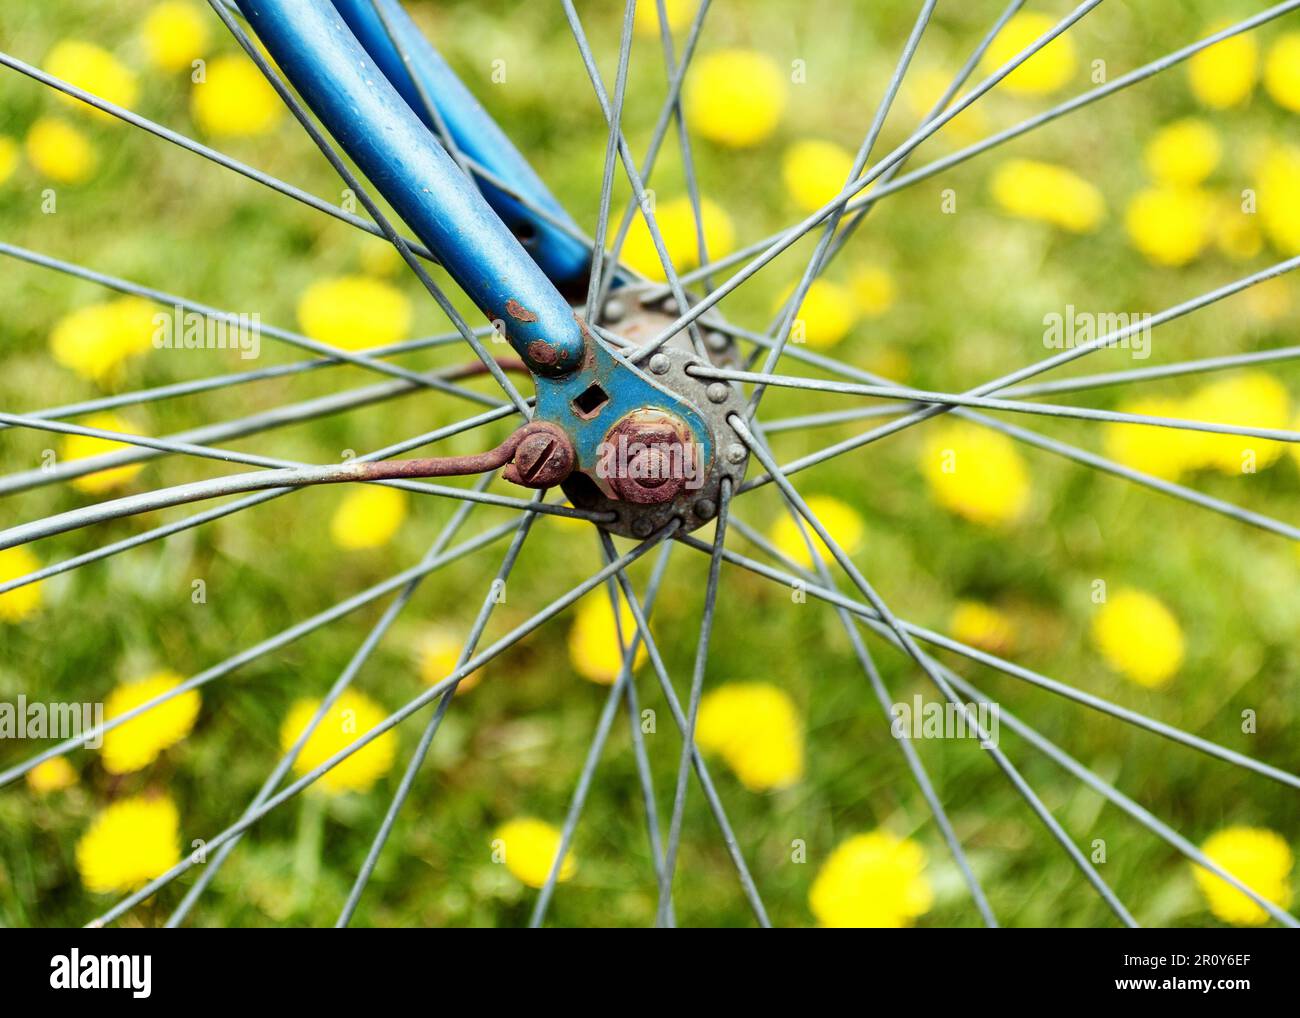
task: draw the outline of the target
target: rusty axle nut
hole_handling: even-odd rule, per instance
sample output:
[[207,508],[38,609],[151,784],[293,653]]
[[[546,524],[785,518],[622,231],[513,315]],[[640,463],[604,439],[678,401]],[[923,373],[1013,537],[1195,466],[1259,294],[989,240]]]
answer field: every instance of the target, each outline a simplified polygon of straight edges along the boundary
[[523,433],[516,447],[512,461],[503,471],[502,476],[507,480],[525,487],[540,489],[548,488],[560,483],[573,471],[575,454],[570,438],[558,427],[546,422],[534,422],[521,429]]
[[685,422],[663,411],[644,409],[631,413],[615,424],[606,435],[602,450],[601,473],[616,497],[623,501],[639,504],[660,504],[671,501],[684,489],[687,479],[687,470],[696,467],[693,443]]

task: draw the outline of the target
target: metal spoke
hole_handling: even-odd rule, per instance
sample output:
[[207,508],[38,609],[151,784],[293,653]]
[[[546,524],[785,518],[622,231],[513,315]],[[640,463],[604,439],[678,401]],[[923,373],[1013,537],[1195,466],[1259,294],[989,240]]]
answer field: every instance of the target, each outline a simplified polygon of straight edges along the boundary
[[[582,815],[598,764],[611,731],[620,701],[627,703],[634,728],[639,734],[638,719],[626,694],[633,683],[634,664],[641,645],[641,633],[634,633],[630,644],[624,641],[620,616],[621,609],[615,584],[609,591],[622,657],[619,673],[607,696],[570,801],[558,846],[547,876],[534,905],[529,924],[533,928],[542,927],[563,865]],[[651,615],[668,561],[671,544],[665,543],[645,593],[644,607],[647,616]],[[656,824],[650,825],[652,849],[657,879],[661,879],[662,863],[659,851]],[[642,786],[648,809],[653,810],[653,789]]]
[[518,391],[413,253],[404,240],[298,100],[248,35],[234,20],[219,0],[208,0],[209,4],[260,71],[334,169],[352,191],[453,325],[466,341],[525,419],[531,419],[531,410]]
[[[762,369],[766,373],[773,372],[788,341],[796,318],[811,287],[825,266],[827,255],[846,210],[842,206],[834,210],[825,221],[819,241],[799,281],[778,317],[774,335],[777,341],[769,352]],[[935,8],[937,0],[925,0],[883,95],[877,106],[872,122],[855,156],[845,186],[850,187],[866,167],[877,140]],[[753,419],[764,394],[765,384],[759,383],[751,394],[745,416],[748,421]]]
[[[548,605],[442,680],[265,802],[262,806],[205,842],[208,851],[218,849],[313,783],[344,760],[437,699],[453,685],[497,656],[568,607],[615,572],[631,564],[673,533],[677,525],[674,521]],[[92,921],[90,926],[102,926],[114,920],[167,885],[197,864],[195,855],[190,855]],[[118,722],[132,715],[134,711],[113,720]],[[522,521],[507,525],[507,530],[521,525]],[[4,783],[6,773],[0,775],[0,784]],[[146,709],[155,704],[151,701],[142,707]]]
[[[354,882],[336,923],[336,928],[343,928],[349,925],[398,816],[409,794],[460,683],[457,679],[442,695],[424,730]],[[523,519],[489,588],[453,670],[459,669],[472,657],[484,630],[499,600],[497,592],[507,582],[537,515],[530,511]],[[540,503],[545,493],[539,491],[534,500]]]
[[[759,924],[765,928],[771,925],[764,905],[740,849],[734,832],[703,757],[696,746],[691,744],[693,766],[709,807],[719,827],[723,840],[747,901]],[[678,730],[684,734],[687,729],[687,719],[659,651],[657,643],[651,632],[644,612],[625,572],[621,570],[615,574],[644,643],[651,663]],[[612,557],[615,551],[613,543],[608,533],[601,531],[601,539],[607,554]]]
[[[310,720],[264,781],[244,815],[260,806],[274,791],[297,760],[300,753],[343,692],[347,689],[425,578],[420,576],[409,581],[389,604],[324,697]],[[236,837],[221,847],[166,921],[166,927],[175,928],[184,920],[241,839]],[[474,506],[467,502],[460,506],[440,532],[423,558],[422,564],[436,559],[467,519]],[[517,543],[526,529],[526,518],[512,540]],[[478,483],[485,486],[488,481],[485,477]]]
[[849,578],[875,610],[883,623],[896,634],[905,651],[921,668],[948,701],[965,715],[967,722],[979,736],[981,744],[1004,774],[1108,906],[1126,926],[1135,927],[1137,923],[1087,858],[1078,848],[1010,761],[992,741],[972,708],[959,699],[952,687],[895,616],[782,473],[772,458],[744,424],[739,415],[733,413],[729,418],[732,428],[771,474],[787,499],[809,523]]
[[695,746],[695,733],[715,615],[717,592],[721,568],[721,552],[724,544],[731,497],[731,479],[725,476],[721,481],[713,547],[701,618],[688,704],[687,723],[683,733],[683,744],[677,775],[674,799],[665,854],[664,871],[660,883],[656,925],[666,926],[682,831],[689,770]]
[[925,125],[819,209],[782,233],[779,238],[738,272],[691,307],[640,348],[633,359],[638,362],[647,357],[683,329],[687,327],[831,215],[842,209],[853,196],[874,183],[879,176],[908,155],[938,130],[989,91],[1024,62],[1098,6],[1104,0],[1085,0],[1074,11],[975,87],[945,112]]

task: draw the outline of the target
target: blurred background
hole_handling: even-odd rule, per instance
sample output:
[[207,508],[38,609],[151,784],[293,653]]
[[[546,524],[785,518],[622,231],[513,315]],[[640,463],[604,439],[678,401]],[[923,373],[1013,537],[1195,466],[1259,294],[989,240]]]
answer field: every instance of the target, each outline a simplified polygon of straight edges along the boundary
[[[1300,252],[1300,22],[1294,14],[882,200],[801,309],[807,348],[912,386],[955,393],[1055,352],[1043,342],[1049,314],[1154,313]],[[802,473],[795,481],[897,614],[1286,770],[1298,771],[1300,559],[1289,540],[981,430],[936,420]],[[775,924],[978,925],[979,917],[833,610],[749,572],[725,566],[700,731],[737,837]],[[384,243],[5,69],[0,75],[0,240],[357,350],[447,331],[446,318]],[[443,498],[312,488],[0,596],[0,701],[100,701],[117,713],[417,562],[457,507]],[[385,608],[381,599],[123,726],[104,746],[37,769],[0,792],[0,923],[79,926],[235,821]],[[613,614],[599,590],[484,668],[454,700],[355,918],[357,925],[521,925],[544,876],[618,657]],[[841,188],[920,5],[719,0],[709,12],[685,97],[711,255],[719,257],[799,220]],[[89,0],[56,5],[17,0],[0,11],[0,47],[11,54],[337,204],[343,186],[202,1]],[[956,670],[1285,908],[1300,829],[1293,790],[946,654]],[[583,228],[595,232],[606,129],[559,5],[437,1],[405,5]],[[9,257],[0,262],[0,407],[17,413],[302,358],[265,337],[256,362],[229,351],[153,349],[153,306]],[[258,824],[221,870],[189,919],[199,925],[327,925],[334,921],[420,734],[418,719]],[[969,741],[920,740],[917,746],[1000,920],[1007,925],[1108,925],[1115,919],[987,756]],[[1263,9],[1261,2],[1170,1],[1102,7],[921,147],[908,166],[919,167]],[[1002,747],[1142,924],[1255,924],[1266,916],[1003,728]],[[356,680],[345,727],[332,716],[304,754],[318,762],[449,672],[504,550],[500,543],[428,576]],[[549,915],[554,924],[643,925],[654,920],[655,886],[629,726],[615,725]],[[1300,459],[1277,443],[1017,416],[1012,422],[1274,518],[1294,520]],[[1050,378],[1288,346],[1298,323],[1295,281],[1285,276],[1152,332],[1149,351],[1102,350]],[[1280,428],[1296,427],[1296,375],[1286,362],[1058,396],[1054,401]],[[475,405],[421,392],[228,442],[231,448],[306,462],[335,462],[469,416]],[[374,383],[363,369],[338,366],[75,419],[106,429],[163,436]],[[599,539],[589,524],[539,519],[484,637],[485,646],[600,567]],[[1005,4],[940,3],[875,151],[883,156],[915,129]],[[681,924],[743,925],[753,921],[698,786],[691,785],[674,903]],[[0,500],[0,526],[222,472],[214,463],[168,455],[131,468],[13,493]],[[708,560],[684,547],[674,551],[652,626],[679,691],[688,689]],[[634,152],[644,151],[667,88],[653,1],[641,0],[623,124]],[[77,531],[0,555],[2,581],[189,514],[182,508]],[[699,264],[680,151],[672,131],[650,185],[677,266]],[[806,240],[720,305],[732,323],[765,330],[813,250]],[[648,662],[636,669],[661,816],[668,815],[680,743]],[[0,433],[5,474],[105,450],[97,441],[11,428]],[[735,514],[793,555],[807,555],[770,486],[738,500]],[[1067,14],[1071,4],[1038,0],[1006,29],[976,81]],[[614,82],[622,4],[577,4],[608,84]],[[771,390],[764,421],[866,405],[865,397]],[[866,430],[871,420],[773,434],[781,463]],[[870,645],[894,700],[933,695],[913,663],[874,639]],[[120,921],[162,924],[194,877],[186,876]],[[476,453],[510,433],[509,421],[441,442],[435,453]],[[443,347],[393,358],[412,369],[465,363],[468,350]],[[639,219],[624,256],[653,275],[653,249]],[[0,766],[17,765],[46,744],[3,739]],[[696,4],[666,4],[679,50]],[[468,537],[512,516],[485,506],[462,529]],[[631,571],[642,590],[650,559]],[[788,373],[825,374],[788,360]]]

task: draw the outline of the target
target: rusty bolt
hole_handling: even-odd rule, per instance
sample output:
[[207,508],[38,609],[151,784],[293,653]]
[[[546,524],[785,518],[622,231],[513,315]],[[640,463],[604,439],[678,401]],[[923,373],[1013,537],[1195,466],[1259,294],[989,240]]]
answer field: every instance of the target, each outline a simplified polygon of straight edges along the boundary
[[689,430],[681,419],[664,411],[644,409],[627,414],[609,430],[604,438],[602,454],[603,474],[616,497],[623,501],[641,504],[659,504],[671,501],[685,487],[687,468],[697,468],[698,464],[687,459],[696,455]]
[[541,422],[529,425],[516,448],[512,461],[503,472],[503,478],[526,487],[541,489],[554,486],[569,476],[574,466],[575,455],[570,439],[557,427]]

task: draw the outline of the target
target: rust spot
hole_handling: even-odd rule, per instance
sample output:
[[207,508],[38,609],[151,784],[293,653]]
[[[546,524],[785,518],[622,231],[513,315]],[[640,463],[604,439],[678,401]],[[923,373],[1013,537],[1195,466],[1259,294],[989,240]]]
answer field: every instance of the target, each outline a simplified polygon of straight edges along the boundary
[[545,366],[555,365],[558,359],[558,354],[554,346],[543,340],[535,340],[527,346],[528,357],[535,363]]
[[527,323],[533,323],[538,321],[538,315],[530,311],[515,300],[512,299],[507,301],[505,308],[508,314],[513,318],[519,321]]

